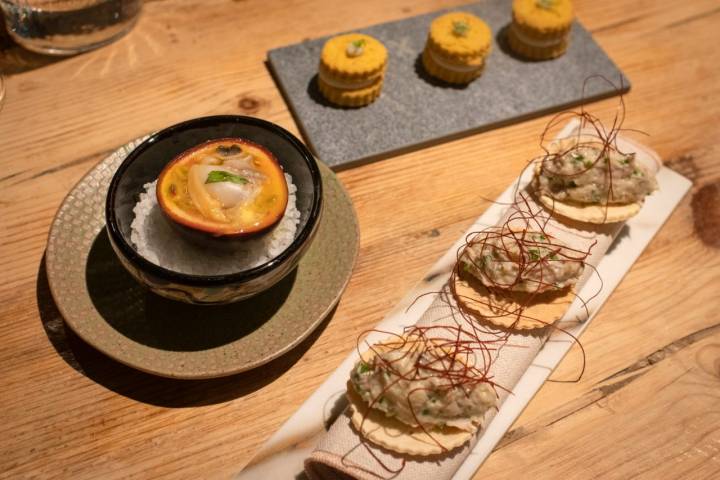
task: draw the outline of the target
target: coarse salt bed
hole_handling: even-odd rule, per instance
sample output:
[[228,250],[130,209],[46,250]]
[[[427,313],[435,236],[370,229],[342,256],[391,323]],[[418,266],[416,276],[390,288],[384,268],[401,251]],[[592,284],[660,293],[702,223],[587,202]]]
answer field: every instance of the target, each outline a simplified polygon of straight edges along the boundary
[[300,219],[300,213],[296,206],[296,187],[292,182],[292,177],[285,173],[288,189],[288,202],[284,215],[276,226],[266,233],[249,239],[241,243],[232,251],[215,251],[190,242],[177,233],[164,216],[158,204],[156,194],[156,181],[144,185],[144,190],[133,210],[135,217],[131,225],[131,240],[138,252],[149,261],[166,269],[186,274],[201,275],[218,275],[235,273],[261,265],[276,257],[290,245],[294,239]]

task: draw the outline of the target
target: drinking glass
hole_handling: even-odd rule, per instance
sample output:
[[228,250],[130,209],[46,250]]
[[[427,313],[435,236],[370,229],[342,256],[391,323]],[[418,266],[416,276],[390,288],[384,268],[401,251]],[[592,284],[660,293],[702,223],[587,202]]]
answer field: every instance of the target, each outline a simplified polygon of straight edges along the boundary
[[19,44],[29,50],[45,54],[58,55],[70,55],[93,49],[108,44],[128,32],[135,23],[142,8],[142,0],[0,0],[0,7],[3,12],[8,33]]

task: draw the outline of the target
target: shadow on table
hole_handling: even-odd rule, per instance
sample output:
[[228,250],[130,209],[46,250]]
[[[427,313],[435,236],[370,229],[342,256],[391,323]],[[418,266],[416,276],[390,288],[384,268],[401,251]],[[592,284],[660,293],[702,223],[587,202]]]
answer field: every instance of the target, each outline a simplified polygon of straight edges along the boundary
[[[144,403],[166,407],[182,407],[206,405],[223,402],[249,394],[274,381],[297,362],[322,333],[333,316],[335,309],[330,312],[317,329],[291,351],[272,361],[255,369],[228,377],[204,380],[183,380],[161,377],[139,371],[115,361],[101,353],[80,339],[65,323],[50,292],[45,264],[45,256],[43,256],[38,273],[36,289],[37,303],[43,327],[54,348],[68,365],[97,383],[119,394]],[[178,304],[172,308],[187,309],[190,305]]]
[[605,253],[607,255],[613,252],[617,247],[620,243],[624,241],[624,239],[630,237],[630,227],[626,224],[624,224],[618,233],[615,237]]
[[327,100],[324,96],[320,90],[319,85],[319,77],[317,74],[312,77],[308,83],[306,90],[307,93],[310,98],[317,103],[323,106],[340,110],[352,110],[352,107],[344,107],[333,103]]
[[5,23],[0,12],[0,71],[5,75],[11,75],[25,72],[37,69],[60,61],[67,57],[44,55],[24,49],[14,42],[7,31]]
[[138,283],[120,263],[111,247],[107,232],[103,229],[97,236],[91,247],[86,267],[86,280],[89,294],[95,308],[107,323],[122,335],[136,342],[154,348],[169,351],[200,351],[222,346],[249,335],[271,318],[284,303],[294,285],[296,274],[294,270],[273,287],[250,299],[228,305],[197,306],[167,299],[151,292]]

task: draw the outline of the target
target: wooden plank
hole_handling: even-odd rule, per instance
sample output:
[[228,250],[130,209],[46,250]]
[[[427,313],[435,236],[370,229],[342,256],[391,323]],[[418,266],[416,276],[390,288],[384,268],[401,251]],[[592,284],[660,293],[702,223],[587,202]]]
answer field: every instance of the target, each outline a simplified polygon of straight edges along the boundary
[[[102,155],[132,138],[189,117],[223,112],[258,115],[298,132],[263,62],[268,49],[310,38],[459,5],[460,1],[413,0],[348,2],[301,1],[149,0],[136,30],[119,42],[94,52],[58,61],[40,60],[0,42],[0,68],[9,73],[7,98],[0,116],[0,272],[0,478],[149,478],[225,477],[238,470],[344,357],[361,331],[375,324],[486,207],[485,198],[495,198],[537,151],[537,138],[548,117],[469,137],[340,173],[356,205],[362,234],[360,259],[347,291],[332,318],[303,347],[260,371],[208,382],[180,382],[153,378],[112,362],[67,333],[49,297],[41,262],[51,218],[66,192]],[[650,133],[646,140],[672,167],[694,180],[695,188],[639,260],[582,339],[589,367],[580,383],[547,383],[514,427],[505,443],[478,472],[478,478],[502,478],[511,475],[624,478],[640,472],[647,478],[709,478],[718,474],[717,431],[717,331],[720,279],[718,242],[720,170],[720,64],[717,60],[720,11],[715,0],[674,1],[601,2],[577,1],[578,17],[634,84],[627,98],[627,125]],[[577,350],[565,359],[555,378],[573,378],[578,366]],[[608,100],[592,104],[592,111],[608,119],[618,103]],[[697,339],[682,349],[686,338]]]
[[[627,368],[612,375],[582,395],[562,402],[552,411],[510,433],[478,473],[477,478],[557,478],[564,475],[572,477],[645,478],[716,478],[720,473],[720,413],[717,409],[720,399],[720,322],[676,340]],[[613,432],[613,443],[609,445],[603,432]],[[555,437],[562,437],[564,446],[559,448]]]

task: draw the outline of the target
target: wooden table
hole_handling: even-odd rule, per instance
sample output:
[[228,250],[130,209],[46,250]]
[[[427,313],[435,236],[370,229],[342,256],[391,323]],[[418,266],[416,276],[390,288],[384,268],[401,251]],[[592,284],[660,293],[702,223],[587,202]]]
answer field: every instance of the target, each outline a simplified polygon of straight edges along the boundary
[[[117,364],[81,342],[64,325],[49,294],[42,258],[49,225],[66,192],[97,162],[125,141],[187,118],[220,113],[250,114],[269,119],[297,133],[297,128],[264,63],[267,50],[309,38],[463,4],[452,0],[365,0],[361,2],[253,0],[149,0],[134,32],[111,46],[73,58],[49,59],[21,51],[4,40],[0,65],[7,75],[7,99],[0,115],[0,271],[0,478],[223,478],[237,472],[349,352],[361,330],[375,325],[487,206],[481,197],[495,198],[535,153],[538,137],[549,116],[454,141],[339,173],[356,206],[362,233],[361,252],[353,278],[335,314],[299,349],[261,369],[226,379],[190,383],[156,378]],[[547,383],[475,478],[717,478],[720,474],[720,103],[720,7],[716,0],[577,1],[577,15],[634,83],[627,100],[627,125],[649,133],[647,141],[671,167],[692,179],[695,185],[582,338],[589,366],[578,383]],[[552,376],[557,379],[573,378],[580,364],[576,347]],[[590,110],[607,118],[616,108],[617,98],[591,104]]]

